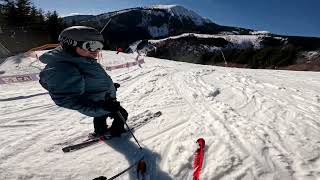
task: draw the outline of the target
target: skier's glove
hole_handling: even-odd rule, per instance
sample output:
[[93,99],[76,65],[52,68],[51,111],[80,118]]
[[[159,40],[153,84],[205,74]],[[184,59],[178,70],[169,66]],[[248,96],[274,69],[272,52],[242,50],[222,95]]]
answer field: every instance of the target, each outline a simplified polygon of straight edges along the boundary
[[112,112],[116,112],[120,110],[121,108],[119,100],[118,102],[116,98],[108,98],[104,103],[104,110]]
[[120,84],[118,83],[114,83],[114,86],[116,90],[117,92],[117,90],[120,86]]

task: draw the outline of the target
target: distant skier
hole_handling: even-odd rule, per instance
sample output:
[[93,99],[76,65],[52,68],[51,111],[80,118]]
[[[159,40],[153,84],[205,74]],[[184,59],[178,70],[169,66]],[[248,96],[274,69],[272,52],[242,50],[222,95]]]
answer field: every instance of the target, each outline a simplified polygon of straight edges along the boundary
[[[44,88],[48,90],[51,97],[55,104],[62,107],[78,111],[83,114],[88,116],[93,117],[94,132],[90,135],[96,137],[109,133],[113,136],[119,136],[126,131],[124,128],[124,124],[116,112],[120,112],[126,120],[128,115],[127,111],[122,107],[116,97],[116,90],[121,86],[113,82],[110,77],[96,60],[99,52],[103,47],[104,38],[96,29],[84,26],[72,26],[62,31],[59,36],[60,46],[46,53],[39,57],[40,61],[47,65],[40,73],[40,83]],[[111,126],[108,130],[106,122],[107,117],[114,118]]]

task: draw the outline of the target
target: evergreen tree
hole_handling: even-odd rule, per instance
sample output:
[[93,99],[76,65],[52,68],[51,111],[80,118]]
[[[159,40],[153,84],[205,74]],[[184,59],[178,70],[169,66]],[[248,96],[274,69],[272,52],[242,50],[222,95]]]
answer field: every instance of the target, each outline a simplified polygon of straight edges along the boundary
[[34,6],[31,7],[30,16],[30,23],[33,29],[38,29],[36,30],[43,29],[44,29],[44,17],[43,13],[41,9],[39,10]]
[[17,7],[16,9],[15,2],[12,0],[0,0],[1,4],[1,13],[2,17],[1,19],[3,22],[2,26],[7,27],[14,27],[16,26],[16,22],[18,18],[17,11]]
[[57,13],[55,10],[53,13],[49,12],[46,15],[47,20],[46,21],[47,27],[49,31],[49,35],[50,35],[52,43],[53,42],[57,42],[58,38],[58,37],[60,33],[64,28],[64,24],[62,18],[59,18]]
[[71,25],[73,26],[77,25],[77,24],[75,20],[76,19],[73,19]]
[[3,13],[4,13],[4,9],[3,4],[0,3],[0,15],[1,13],[0,18],[0,34],[1,32],[1,27],[3,27],[5,23]]
[[31,11],[31,4],[30,0],[16,0],[17,16],[17,25],[21,26],[25,26],[28,25],[31,19],[30,15]]

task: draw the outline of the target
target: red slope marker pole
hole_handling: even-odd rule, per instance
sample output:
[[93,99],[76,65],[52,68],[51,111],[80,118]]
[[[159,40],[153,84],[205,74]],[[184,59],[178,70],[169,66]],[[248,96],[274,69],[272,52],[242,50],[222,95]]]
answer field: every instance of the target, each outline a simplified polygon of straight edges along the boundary
[[200,180],[200,173],[202,168],[204,156],[205,148],[205,140],[203,138],[199,138],[197,141],[197,142],[199,146],[199,147],[196,151],[194,155],[193,168],[194,169],[193,176],[193,180]]

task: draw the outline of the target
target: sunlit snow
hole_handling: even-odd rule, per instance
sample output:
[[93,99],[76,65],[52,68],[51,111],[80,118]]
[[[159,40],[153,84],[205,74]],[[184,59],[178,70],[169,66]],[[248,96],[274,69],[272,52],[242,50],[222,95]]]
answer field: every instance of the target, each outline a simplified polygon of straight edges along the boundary
[[[192,158],[197,146],[195,142],[197,138],[202,137],[206,140],[205,160],[200,179],[220,179],[224,180],[237,179],[282,179],[291,179],[312,180],[320,179],[320,72],[305,72],[241,69],[199,65],[145,57],[145,63],[141,68],[137,66],[112,71],[108,71],[114,81],[122,84],[117,93],[118,98],[129,113],[128,125],[137,128],[134,133],[144,148],[149,167],[150,179],[177,180],[192,179]],[[0,179],[31,179],[35,180],[54,179],[92,179],[101,175],[110,177],[126,168],[134,161],[137,153],[141,153],[131,136],[127,135],[121,138],[115,138],[108,142],[98,144],[70,153],[63,153],[60,148],[84,140],[93,131],[92,118],[71,110],[57,107],[36,80],[31,82],[4,84],[0,85]],[[39,72],[44,66],[33,57],[23,56],[10,57],[0,68],[4,72],[1,76],[34,73]],[[135,55],[103,51],[102,67],[111,63],[130,61],[135,58]],[[135,171],[121,175],[118,179],[135,179]],[[161,116],[153,117],[159,111],[163,112]]]

